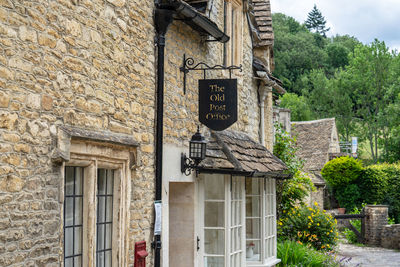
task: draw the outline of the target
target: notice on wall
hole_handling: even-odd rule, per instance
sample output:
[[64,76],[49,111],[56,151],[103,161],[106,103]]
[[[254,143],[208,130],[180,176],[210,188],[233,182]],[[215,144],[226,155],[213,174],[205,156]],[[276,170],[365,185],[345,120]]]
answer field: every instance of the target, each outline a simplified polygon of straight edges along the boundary
[[162,223],[162,202],[160,201],[156,201],[154,202],[155,212],[155,222],[154,231],[154,235],[161,235]]
[[199,80],[199,121],[210,129],[217,131],[221,131],[228,128],[237,121],[237,79],[205,79],[203,80]]

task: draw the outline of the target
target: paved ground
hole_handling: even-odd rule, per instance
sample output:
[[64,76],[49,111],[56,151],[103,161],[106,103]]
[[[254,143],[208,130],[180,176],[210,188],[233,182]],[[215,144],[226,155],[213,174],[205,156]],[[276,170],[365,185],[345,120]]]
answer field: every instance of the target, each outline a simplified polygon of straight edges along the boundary
[[395,266],[400,267],[400,251],[391,250],[382,248],[372,247],[360,247],[353,245],[349,244],[341,243],[338,248],[338,255],[337,253],[339,259],[345,259],[341,262],[346,262],[344,266],[355,267],[353,266],[364,267],[390,267]]

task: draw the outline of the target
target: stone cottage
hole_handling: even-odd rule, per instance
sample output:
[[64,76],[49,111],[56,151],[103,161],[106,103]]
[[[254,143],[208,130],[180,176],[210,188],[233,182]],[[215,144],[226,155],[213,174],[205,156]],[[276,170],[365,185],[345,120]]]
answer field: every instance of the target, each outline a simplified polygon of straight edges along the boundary
[[329,161],[332,154],[340,153],[340,150],[338,134],[336,126],[335,118],[330,118],[324,119],[310,121],[292,122],[291,125],[291,134],[296,138],[299,151],[298,149],[297,156],[304,161],[304,170],[311,175],[312,180],[317,190],[316,192],[311,192],[309,200],[309,204],[316,202],[320,204],[322,208],[324,204],[324,190],[326,186],[326,183],[323,179],[320,173],[325,164]]
[[[0,266],[132,266],[135,261],[135,244],[139,241],[147,241],[146,266],[271,266],[279,262],[276,253],[275,179],[287,178],[285,165],[272,155],[272,94],[285,92],[279,83],[270,73],[273,68],[273,38],[269,0],[240,1],[236,0],[205,1],[65,0],[35,2],[3,0],[0,6]],[[237,121],[226,131],[210,131],[198,121],[198,79],[229,78],[237,78]],[[198,126],[208,142],[205,160],[188,176],[181,172],[181,156],[188,151],[188,142]],[[184,57],[210,65],[241,66],[242,71],[181,72]]]
[[0,224],[0,266],[96,266],[132,266],[134,258],[133,249],[135,241],[152,241],[154,186],[154,87],[155,83],[153,17],[154,3],[150,1],[117,0],[99,1],[73,0],[45,1],[17,1],[8,0],[0,2]]

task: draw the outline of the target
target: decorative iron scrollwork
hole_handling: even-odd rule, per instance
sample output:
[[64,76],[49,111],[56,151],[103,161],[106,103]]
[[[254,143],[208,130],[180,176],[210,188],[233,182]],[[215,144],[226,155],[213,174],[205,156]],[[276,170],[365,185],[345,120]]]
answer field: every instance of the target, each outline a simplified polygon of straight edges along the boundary
[[210,66],[204,62],[200,62],[196,64],[195,63],[193,58],[186,58],[186,54],[184,54],[182,67],[181,65],[180,70],[184,74],[183,81],[183,91],[185,95],[186,93],[186,74],[190,71],[203,71],[203,76],[205,80],[206,78],[206,71],[221,70],[228,70],[229,72],[229,78],[233,77],[232,76],[232,71],[234,70],[238,70],[242,73],[242,65],[237,66],[233,65],[229,66],[219,65]]

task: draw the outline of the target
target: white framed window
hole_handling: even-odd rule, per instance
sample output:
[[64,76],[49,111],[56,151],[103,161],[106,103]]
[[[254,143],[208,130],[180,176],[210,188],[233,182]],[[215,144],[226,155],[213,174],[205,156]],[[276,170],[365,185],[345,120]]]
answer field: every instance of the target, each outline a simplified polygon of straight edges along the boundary
[[244,177],[232,177],[228,175],[218,175],[208,175],[201,179],[200,186],[202,194],[200,196],[202,206],[201,213],[204,218],[201,228],[200,240],[202,240],[200,248],[201,252],[201,261],[200,266],[209,267],[219,267],[223,266],[230,267],[239,267],[244,266],[244,216]]
[[278,263],[276,243],[277,242],[276,229],[276,202],[275,179],[253,178],[246,178],[246,250],[246,260],[247,266],[269,266]]
[[234,65],[239,66],[242,62],[242,53],[243,41],[242,37],[243,31],[243,9],[241,0],[224,0],[224,32],[231,38],[228,42],[224,44],[224,64],[227,66]]
[[[280,262],[276,258],[276,226],[275,179],[249,178],[235,176],[214,174],[200,175],[199,184],[199,205],[200,231],[199,235],[200,243],[199,251],[200,259],[199,266],[210,267],[231,267],[254,266],[271,266]],[[255,246],[250,246],[251,242]]]
[[71,149],[70,160],[65,163],[64,172],[64,241],[63,250],[65,267],[77,267],[81,266],[96,267],[127,266],[128,249],[127,226],[129,222],[130,183],[129,152],[121,148],[90,143],[71,143]]

